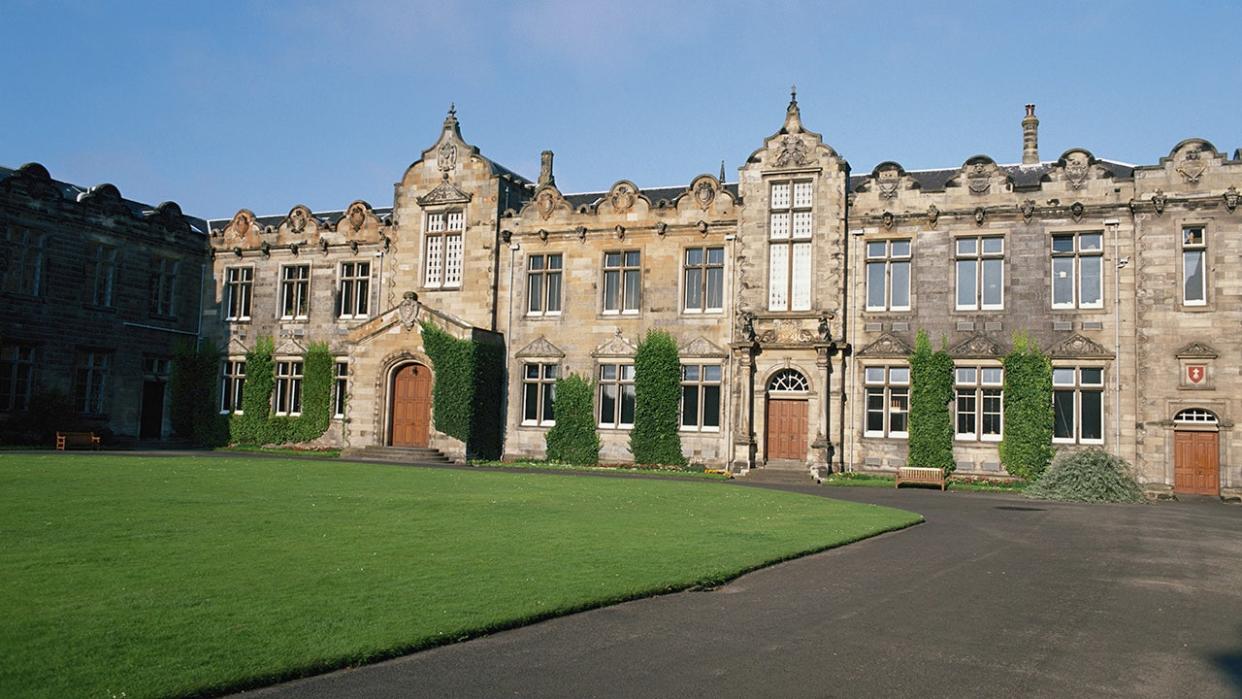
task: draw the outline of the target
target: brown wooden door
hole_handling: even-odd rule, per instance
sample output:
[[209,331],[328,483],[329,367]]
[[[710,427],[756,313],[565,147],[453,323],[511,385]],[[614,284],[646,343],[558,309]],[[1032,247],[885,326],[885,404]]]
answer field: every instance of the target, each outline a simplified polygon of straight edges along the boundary
[[795,460],[802,461],[806,459],[807,443],[807,400],[792,400],[772,399],[768,401],[767,418],[767,436],[766,443],[768,460]]
[[392,446],[423,447],[428,446],[432,383],[430,371],[427,367],[419,364],[412,364],[401,367],[393,377],[390,441]]
[[1219,454],[1218,433],[1206,431],[1175,431],[1175,452],[1174,456],[1175,476],[1174,490],[1181,493],[1192,494],[1219,495]]

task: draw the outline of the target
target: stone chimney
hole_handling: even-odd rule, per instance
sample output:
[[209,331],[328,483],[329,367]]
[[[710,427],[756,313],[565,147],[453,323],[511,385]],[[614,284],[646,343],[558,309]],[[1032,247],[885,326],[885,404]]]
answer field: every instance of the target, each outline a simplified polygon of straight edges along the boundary
[[1035,117],[1035,104],[1026,104],[1026,114],[1021,123],[1023,131],[1023,147],[1022,164],[1035,164],[1039,163],[1038,146],[1038,130],[1039,120]]
[[555,186],[555,179],[553,173],[553,163],[554,153],[548,149],[541,152],[541,167],[538,182],[538,186]]

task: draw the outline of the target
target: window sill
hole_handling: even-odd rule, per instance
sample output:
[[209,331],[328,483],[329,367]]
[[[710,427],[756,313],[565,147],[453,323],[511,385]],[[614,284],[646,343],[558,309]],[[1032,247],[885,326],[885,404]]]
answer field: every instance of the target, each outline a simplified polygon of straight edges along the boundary
[[283,323],[305,323],[309,321],[309,316],[281,316],[278,320]]
[[519,428],[523,429],[532,430],[534,431],[547,429],[555,426],[555,422],[546,422],[542,423],[527,421],[523,421],[519,424]]
[[529,320],[552,320],[562,318],[562,312],[527,312],[524,317]]
[[701,428],[692,426],[681,426],[678,431],[684,433],[691,435],[701,434],[716,435],[721,433],[720,427],[705,427]]
[[633,430],[633,425],[629,424],[616,425],[602,424],[597,424],[597,429],[613,432],[627,432]]

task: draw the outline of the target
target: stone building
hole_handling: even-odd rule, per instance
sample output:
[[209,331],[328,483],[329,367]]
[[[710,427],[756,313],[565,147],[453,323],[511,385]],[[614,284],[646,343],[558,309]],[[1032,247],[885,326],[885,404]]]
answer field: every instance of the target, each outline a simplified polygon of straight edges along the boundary
[[276,339],[277,413],[297,414],[301,358],[310,342],[326,342],[337,357],[336,420],[321,441],[348,449],[426,448],[464,459],[467,445],[435,430],[431,393],[436,371],[420,337],[424,321],[455,335],[504,345],[506,360],[504,452],[507,459],[543,456],[556,378],[572,372],[592,378],[604,461],[628,461],[636,347],[650,329],[666,330],[678,341],[683,364],[682,443],[687,458],[744,473],[756,468],[892,470],[905,462],[909,396],[908,356],[920,329],[948,348],[955,361],[955,452],[960,474],[1004,475],[997,449],[1004,432],[1004,357],[1020,332],[1051,357],[1054,367],[1055,443],[1060,450],[1099,446],[1134,462],[1147,489],[1157,492],[1242,494],[1242,445],[1231,438],[1240,398],[1237,350],[1220,335],[1242,315],[1242,285],[1229,271],[1237,258],[1242,161],[1197,138],[1183,142],[1152,166],[1122,163],[1073,147],[1054,159],[1040,159],[1034,106],[1022,118],[1022,161],[1010,165],[979,154],[954,167],[909,171],[891,160],[859,173],[819,135],[806,128],[794,98],[775,132],[759,142],[732,179],[723,172],[689,177],[682,186],[650,188],[622,179],[603,192],[574,193],[557,184],[549,151],[534,182],[490,160],[465,140],[452,109],[434,141],[397,181],[392,209],[356,201],[340,211],[316,213],[297,205],[284,215],[257,217],[248,210],[208,223],[211,271],[200,331],[226,348],[220,395],[222,412],[239,408],[245,355],[263,335]]
[[92,429],[108,437],[158,439],[170,434],[167,382],[176,341],[197,338],[202,311],[200,304],[206,262],[205,222],[183,215],[176,203],[167,202],[154,207],[124,199],[114,185],[102,184],[86,189],[52,179],[44,166],[32,163],[15,170],[0,168],[0,433],[28,431],[21,418],[35,405],[45,412],[61,409],[67,412],[51,429]]

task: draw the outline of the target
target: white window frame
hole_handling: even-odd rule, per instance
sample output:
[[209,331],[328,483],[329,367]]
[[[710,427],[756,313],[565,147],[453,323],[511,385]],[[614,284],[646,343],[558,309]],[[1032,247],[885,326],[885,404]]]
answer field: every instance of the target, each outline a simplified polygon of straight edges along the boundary
[[[678,417],[679,430],[689,432],[720,433],[724,407],[724,367],[718,362],[687,361],[681,364],[681,398]],[[706,391],[714,387],[717,391],[717,409],[715,417],[716,425],[704,425],[704,408]],[[695,424],[686,424],[684,419],[685,399],[687,388],[694,393],[697,407]],[[707,378],[707,369],[716,369],[717,379]],[[693,372],[686,371],[692,368]]]
[[[564,253],[538,253],[528,255],[527,260],[526,304],[528,316],[558,316],[562,314],[564,303]],[[554,277],[556,281],[556,293],[552,295],[550,282]],[[532,293],[532,286],[537,279],[539,287],[538,293]],[[549,306],[554,298],[556,303],[556,310],[550,310]],[[558,267],[553,268],[550,266],[554,258]],[[537,259],[540,269],[534,269]],[[537,300],[539,309],[533,308]]]
[[[521,417],[521,425],[527,427],[550,427],[555,425],[555,417],[546,417],[555,401],[555,384],[559,376],[559,362],[523,362],[522,368]],[[526,411],[528,391],[535,391],[536,415],[534,419],[527,418]],[[536,376],[530,375],[532,368]]]
[[245,375],[245,357],[230,357],[223,361],[220,397],[220,414],[244,414],[243,406]]
[[275,361],[275,382],[273,394],[273,415],[295,417],[301,415],[302,399],[302,385],[304,378],[304,360],[300,358],[288,358]]
[[[989,442],[1001,442],[1004,434],[1004,371],[1002,366],[985,365],[960,365],[954,367],[954,390],[953,413],[954,436],[956,441]],[[984,432],[984,417],[989,412],[985,408],[985,401],[993,396],[989,394],[995,394],[1000,400],[999,416],[1000,432],[989,434]],[[970,432],[960,432],[959,411],[960,401],[964,394],[973,401],[973,414],[974,430]],[[995,379],[985,381],[985,372],[994,372]],[[973,372],[968,375],[963,372]]]
[[[336,310],[338,319],[347,320],[365,319],[369,317],[370,304],[372,271],[371,261],[366,259],[341,260],[337,266]],[[363,265],[367,266],[365,274],[359,273],[358,268]],[[350,295],[350,302],[346,304],[346,295],[347,289]],[[351,266],[351,271],[347,273],[346,265]],[[365,290],[362,294],[358,292],[364,285]]]
[[[955,265],[955,278],[954,295],[955,311],[991,311],[1004,309],[1005,283],[1005,239],[1003,235],[984,235],[982,236],[963,236],[954,239]],[[1000,261],[1000,303],[986,303],[984,299],[984,286],[986,278],[984,271],[986,263],[992,261]],[[967,304],[960,303],[960,288],[964,278],[961,272],[962,262],[972,263],[974,288],[973,303]],[[991,242],[1000,241],[1000,251],[985,251],[986,241]],[[974,247],[973,251],[963,251],[962,243],[973,240]]]
[[[305,320],[309,318],[311,301],[311,278],[313,274],[312,267],[309,263],[300,263],[296,264],[284,264],[279,267],[280,281],[280,292],[278,313],[281,320]],[[288,270],[300,268],[307,270],[304,278],[291,279],[286,276]],[[287,313],[290,292],[294,294],[293,313]],[[299,294],[296,292],[299,287],[304,290],[300,295],[301,305],[297,303]]]
[[[1207,236],[1207,227],[1202,225],[1183,225],[1181,229],[1181,298],[1183,306],[1206,306],[1208,302],[1208,278],[1209,274]],[[1188,299],[1186,294],[1187,288],[1187,267],[1186,262],[1188,253],[1197,253],[1200,257],[1201,273],[1200,299]],[[1188,234],[1196,230],[1200,237],[1198,243],[1188,242]]]
[[[864,303],[866,312],[908,312],[912,309],[913,265],[913,239],[907,238],[877,240],[864,240]],[[894,264],[905,264],[907,268],[905,295],[908,303],[899,306],[893,303],[893,275],[892,270]],[[871,305],[871,296],[870,292],[871,278],[870,269],[872,265],[883,265],[884,273],[884,304],[880,306]],[[905,254],[894,253],[894,244],[903,243],[908,247]],[[870,247],[881,243],[884,251],[882,255],[872,255]]]
[[[715,245],[695,245],[683,248],[681,253],[682,267],[682,282],[681,301],[683,314],[717,314],[723,311],[725,292],[725,255],[723,246]],[[715,273],[719,276],[720,300],[719,305],[709,305],[709,296],[708,291],[711,286],[709,279]],[[696,307],[689,305],[687,298],[693,286],[697,286],[700,304]],[[692,250],[700,251],[702,256],[700,264],[690,264],[689,255]],[[720,251],[720,262],[710,262],[711,251]],[[699,277],[697,285],[693,284],[690,278],[692,272],[697,272]]]
[[[251,317],[251,308],[253,300],[253,283],[255,270],[253,265],[241,265],[225,267],[224,294],[224,306],[225,320],[232,321],[249,321]],[[245,313],[241,315],[234,314],[234,302],[235,294],[240,294],[244,301]]]
[[[625,249],[604,251],[601,282],[600,288],[602,293],[601,304],[603,315],[635,315],[640,314],[643,294],[642,253],[641,249]],[[617,302],[617,308],[608,308],[607,279],[610,273],[615,273],[618,279]],[[626,280],[629,274],[638,274],[638,297],[635,301],[632,308],[628,308],[630,299],[626,292],[627,285]],[[620,265],[608,265],[608,255],[620,255]],[[638,254],[637,264],[631,265],[628,260],[629,254]]]
[[[424,221],[423,250],[423,287],[427,289],[460,289],[464,280],[464,247],[465,213],[464,208],[451,208],[427,212]],[[456,257],[450,259],[450,252],[457,251]]]
[[[1102,309],[1104,305],[1105,270],[1103,262],[1104,248],[1104,236],[1101,231],[1087,230],[1072,232],[1054,232],[1049,236],[1050,303],[1053,310],[1071,310],[1075,309],[1094,310]],[[1096,260],[1100,269],[1099,279],[1098,302],[1086,303],[1081,300],[1084,276],[1082,272],[1084,260]],[[1071,259],[1071,301],[1058,303],[1056,299],[1056,278],[1055,259]],[[1054,252],[1055,240],[1072,237],[1073,245],[1072,252]],[[1082,249],[1082,239],[1086,236],[1099,236],[1099,248],[1087,250]]]
[[339,420],[345,418],[345,410],[348,399],[349,365],[348,360],[338,358],[334,363],[332,396],[333,418]]
[[[814,272],[813,245],[815,222],[815,179],[786,179],[768,181],[769,204],[766,222],[768,245],[768,311],[808,311],[813,306]],[[798,266],[799,254],[805,255],[804,266]],[[804,288],[804,298],[798,299],[800,286]]]
[[[1072,392],[1074,413],[1071,425],[1073,432],[1073,437],[1056,437],[1054,428],[1053,444],[1064,444],[1103,445],[1105,441],[1106,408],[1105,399],[1105,368],[1097,365],[1053,366],[1053,387],[1054,410],[1056,392]],[[1082,424],[1083,418],[1082,395],[1089,392],[1099,394],[1099,411],[1100,437],[1096,439],[1082,438]],[[1083,370],[1094,370],[1100,373],[1099,383],[1087,383],[1083,381]],[[1057,370],[1073,371],[1073,383],[1057,382],[1056,375]]]
[[[598,377],[597,402],[597,426],[602,429],[617,430],[629,430],[633,428],[633,422],[621,422],[623,411],[624,396],[628,385],[630,392],[634,392],[634,377],[635,369],[632,360],[627,361],[616,361],[600,362],[597,366],[596,376]],[[615,386],[617,389],[612,419],[605,422],[603,402],[604,389],[608,386]],[[615,367],[615,378],[609,379],[605,378],[606,367]],[[637,406],[635,394],[635,415]]]
[[[911,388],[909,367],[904,365],[892,365],[890,366],[864,366],[863,371],[864,386],[863,417],[863,435],[867,438],[909,439],[910,392]],[[881,406],[883,429],[878,431],[869,429],[869,418],[872,412],[869,405],[869,399],[872,395],[878,397],[883,401]],[[904,414],[906,430],[892,430],[892,417],[894,413]],[[894,410],[894,397],[904,395],[906,410]]]

